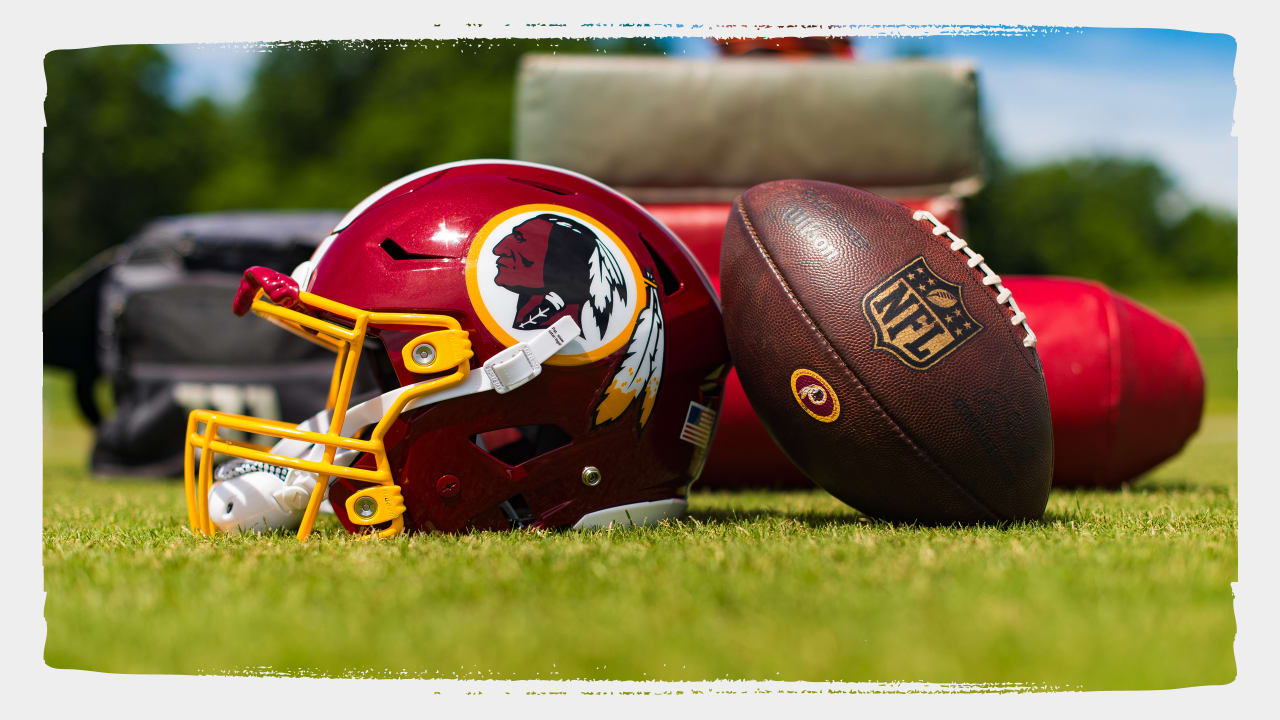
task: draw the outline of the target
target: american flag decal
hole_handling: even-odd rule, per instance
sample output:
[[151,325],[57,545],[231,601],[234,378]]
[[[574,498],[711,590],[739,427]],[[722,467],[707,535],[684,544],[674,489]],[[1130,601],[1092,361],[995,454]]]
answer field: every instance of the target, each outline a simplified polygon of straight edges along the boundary
[[680,436],[681,439],[687,441],[705,449],[709,444],[715,424],[716,412],[710,408],[691,401]]

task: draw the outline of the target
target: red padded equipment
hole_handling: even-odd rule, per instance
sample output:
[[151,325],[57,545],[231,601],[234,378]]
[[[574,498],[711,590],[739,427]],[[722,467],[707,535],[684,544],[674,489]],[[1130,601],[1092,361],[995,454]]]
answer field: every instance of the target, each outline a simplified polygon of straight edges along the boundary
[[1006,276],[1004,285],[1011,290],[1037,333],[1049,393],[1055,440],[1055,485],[1064,487],[1087,486],[1113,487],[1136,478],[1179,452],[1199,427],[1204,405],[1204,374],[1192,341],[1182,328],[1148,308],[1099,283],[1071,278],[1022,276]]

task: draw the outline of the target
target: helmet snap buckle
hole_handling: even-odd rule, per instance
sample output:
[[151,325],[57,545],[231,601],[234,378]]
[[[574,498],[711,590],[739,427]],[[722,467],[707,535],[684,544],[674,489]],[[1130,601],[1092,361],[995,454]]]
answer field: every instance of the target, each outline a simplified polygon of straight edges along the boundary
[[542,369],[538,359],[526,343],[518,343],[496,354],[483,364],[483,369],[495,391],[500,394],[504,394],[522,386],[538,376]]

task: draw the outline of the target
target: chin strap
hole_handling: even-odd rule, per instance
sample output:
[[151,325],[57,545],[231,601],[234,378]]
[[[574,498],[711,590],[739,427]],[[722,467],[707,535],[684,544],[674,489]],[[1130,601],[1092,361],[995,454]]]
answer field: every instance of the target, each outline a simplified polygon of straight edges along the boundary
[[[460,383],[410,402],[404,407],[404,412],[458,397],[493,390],[501,395],[520,387],[537,377],[541,372],[543,363],[581,335],[581,330],[575,320],[565,316],[526,342],[516,344],[501,351],[484,362],[480,372],[472,372]],[[416,386],[409,385],[392,390],[349,409],[344,419],[344,430],[354,434],[369,425],[378,422],[392,406],[398,396]],[[313,429],[302,425],[315,422],[318,431],[327,432],[329,423],[329,415],[326,409],[298,427],[302,429]],[[311,447],[312,459],[317,459],[323,454],[323,448],[296,441],[283,440],[276,447],[289,443]]]
[[[484,362],[479,372],[471,372],[464,381],[446,389],[422,397],[407,404],[403,412],[459,397],[492,390],[502,395],[526,384],[541,373],[543,363],[581,335],[581,329],[573,318],[564,317],[526,342],[516,344],[501,351]],[[393,405],[398,396],[414,387],[410,385],[394,389],[350,408],[345,416],[344,429],[353,434],[380,420]],[[306,507],[317,477],[314,473],[297,470],[289,470],[281,487],[272,493],[282,508],[300,514]],[[325,446],[290,439],[280,439],[270,451],[274,454],[316,461],[322,460]],[[330,424],[330,410],[324,410],[299,424],[297,429],[313,432],[328,432]],[[338,450],[332,463],[345,466],[353,462],[358,453],[350,450]]]

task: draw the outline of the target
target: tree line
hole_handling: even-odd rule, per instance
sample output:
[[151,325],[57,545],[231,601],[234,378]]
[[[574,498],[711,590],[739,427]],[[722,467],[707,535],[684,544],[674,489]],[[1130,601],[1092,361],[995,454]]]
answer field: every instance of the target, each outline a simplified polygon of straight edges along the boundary
[[[389,180],[433,164],[471,157],[509,157],[514,83],[518,58],[526,52],[657,52],[656,40],[450,40],[419,43],[298,43],[271,47],[255,71],[247,97],[228,107],[203,97],[180,107],[170,100],[172,62],[157,46],[116,46],[51,52],[45,59],[47,89],[44,159],[44,288],[48,288],[95,254],[122,241],[148,221],[162,215],[229,209],[348,208]],[[967,202],[967,236],[1005,272],[1063,274],[1093,278],[1118,286],[1165,281],[1225,281],[1236,277],[1236,216],[1204,207],[1169,208],[1173,182],[1156,163],[1143,158],[1105,157],[1074,158],[1032,167],[1008,167],[990,141],[987,185]]]

